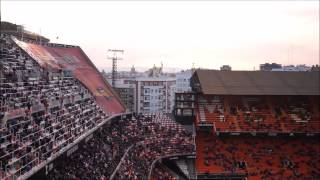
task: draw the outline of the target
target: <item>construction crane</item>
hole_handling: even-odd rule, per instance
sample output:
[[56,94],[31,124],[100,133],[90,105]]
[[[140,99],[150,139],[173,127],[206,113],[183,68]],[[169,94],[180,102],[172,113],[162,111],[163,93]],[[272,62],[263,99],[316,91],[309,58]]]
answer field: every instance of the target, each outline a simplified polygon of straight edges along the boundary
[[108,59],[111,59],[112,61],[112,87],[115,87],[115,85],[117,77],[117,62],[118,60],[122,60],[123,59],[122,57],[124,53],[124,50],[112,49],[108,49]]

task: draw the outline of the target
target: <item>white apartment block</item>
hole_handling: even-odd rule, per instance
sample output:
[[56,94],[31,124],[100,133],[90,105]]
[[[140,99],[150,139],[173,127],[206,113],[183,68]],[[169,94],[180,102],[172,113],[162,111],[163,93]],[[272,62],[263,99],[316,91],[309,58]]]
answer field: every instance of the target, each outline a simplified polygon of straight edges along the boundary
[[[176,74],[165,74],[162,72],[163,66],[157,68],[155,65],[147,71],[143,73],[135,72],[134,69],[129,72],[119,72],[118,78],[116,81],[116,86],[114,87],[118,92],[121,99],[126,106],[128,110],[133,111],[139,113],[147,113],[160,112],[167,113],[172,112],[174,107],[175,95],[176,92],[191,92],[190,79],[194,70],[188,70],[179,72]],[[111,83],[111,74],[103,73],[105,78]]]
[[270,70],[273,71],[291,71],[295,72],[302,71],[310,71],[312,67],[310,66],[304,65],[306,64],[302,64],[300,65],[295,65],[297,66],[292,65],[284,66],[281,68],[277,68]]
[[189,92],[191,91],[190,80],[191,77],[193,72],[192,70],[185,70],[187,71],[182,71],[176,74],[176,81],[175,92],[180,93],[185,92]]
[[174,86],[176,79],[173,77],[141,77],[136,79],[135,83],[136,87],[136,108],[135,108],[137,113],[147,113],[160,112],[167,113],[171,112],[173,107],[172,103],[174,102],[174,95],[172,89]]

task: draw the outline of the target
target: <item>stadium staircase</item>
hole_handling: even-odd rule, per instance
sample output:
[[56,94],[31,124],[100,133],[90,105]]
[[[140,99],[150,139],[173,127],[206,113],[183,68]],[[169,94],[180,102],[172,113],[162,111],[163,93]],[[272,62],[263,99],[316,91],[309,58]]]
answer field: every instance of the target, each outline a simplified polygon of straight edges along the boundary
[[183,159],[175,161],[177,165],[184,174],[188,177],[190,177],[189,171],[186,161]]

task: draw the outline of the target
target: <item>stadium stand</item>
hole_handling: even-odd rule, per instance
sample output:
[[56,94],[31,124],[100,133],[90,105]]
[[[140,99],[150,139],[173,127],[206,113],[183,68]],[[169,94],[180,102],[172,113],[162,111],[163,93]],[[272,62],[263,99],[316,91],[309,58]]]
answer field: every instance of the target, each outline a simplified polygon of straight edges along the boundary
[[292,96],[288,97],[284,96],[277,97],[271,96],[266,97],[260,96],[199,96],[198,104],[199,110],[198,108],[199,114],[198,123],[205,122],[213,123],[217,132],[263,132],[268,133],[272,132],[277,133],[319,133],[320,126],[319,113],[319,101],[317,96]]
[[[104,128],[98,135],[90,140],[82,149],[71,155],[70,160],[53,169],[52,173],[50,175],[50,179],[76,179],[81,177],[81,179],[103,179],[107,178],[120,179],[147,179],[149,174],[152,162],[158,158],[170,154],[177,154],[188,153],[192,154],[194,151],[194,145],[190,133],[182,129],[176,130],[162,124],[154,121],[155,116],[150,116],[139,115],[111,123],[109,127]],[[112,172],[116,170],[116,165],[120,163],[120,165],[115,176],[112,176]]]
[[[116,95],[81,49],[77,46],[63,45],[49,43],[41,44],[31,41],[26,42],[9,35],[1,33],[0,90],[1,127],[0,132],[0,179],[27,179],[41,171],[40,175],[33,178],[50,179],[103,179],[116,176],[117,180],[122,177],[117,172],[126,171],[128,159],[123,158],[125,154],[140,151],[145,155],[141,157],[137,156],[129,162],[135,165],[131,172],[138,177],[147,178],[151,171],[151,163],[158,158],[169,154],[194,153],[194,141],[191,134],[164,114],[136,115],[117,120],[113,119],[114,114],[120,114],[124,112],[124,108]],[[64,161],[58,161],[62,157]]]
[[145,116],[150,117],[152,117],[152,121],[155,123],[159,123],[168,128],[173,129],[179,131],[183,130],[185,128],[180,124],[179,124],[174,121],[168,116],[166,114],[158,113],[152,113],[148,114],[149,113],[145,114]]
[[0,105],[1,112],[0,117],[1,121],[0,158],[1,165],[0,174],[3,179],[10,177],[16,178],[31,170],[34,167],[44,162],[49,158],[74,141],[94,127],[103,122],[109,116],[97,104],[91,92],[78,80],[62,71],[56,72],[47,71],[41,67],[20,48],[16,45],[10,36],[1,33],[1,60],[0,64],[1,70],[0,93],[1,107]]
[[12,37],[13,41],[24,51],[42,67],[53,71],[66,70],[71,71],[74,77],[80,81],[86,88],[90,90],[97,102],[107,113],[111,114],[115,114],[120,113],[125,111],[121,102],[119,98],[108,83],[104,79],[100,73],[83,51],[80,47],[76,46],[66,45],[62,45],[49,43],[41,44],[21,41],[14,37]]
[[133,118],[113,122],[94,137],[89,140],[86,144],[75,153],[70,156],[66,163],[62,163],[53,169],[49,175],[50,179],[75,179],[79,178],[84,179],[99,179],[103,177],[109,177],[115,169],[121,158],[124,154],[126,149],[136,142],[140,140],[142,136],[143,128],[140,126],[142,122],[135,120],[137,119]]
[[[193,89],[198,92],[197,105],[198,110],[197,123],[207,122],[214,124],[214,130],[218,132],[254,132],[277,133],[319,133],[320,127],[319,100],[319,72],[288,72],[232,71],[228,72],[224,71],[204,70],[198,70],[193,76]],[[240,91],[233,91],[236,89]]]
[[197,143],[197,152],[196,169],[199,174],[204,174],[208,173],[225,175],[225,177],[232,175],[244,175],[249,179],[316,179],[320,177],[320,170],[319,172],[320,160],[319,154],[320,152],[318,138],[312,137],[267,137],[240,136],[218,137],[214,137],[205,133],[198,132],[196,141]]
[[[168,117],[161,115],[157,114],[155,115],[151,115],[151,124],[147,126],[148,131],[143,133],[145,137],[143,140],[133,146],[128,152],[119,168],[115,177],[115,179],[125,179],[129,177],[129,179],[147,179],[151,178],[148,175],[152,172],[151,166],[154,161],[161,157],[164,157],[169,155],[190,154],[194,154],[194,144],[192,134],[182,128],[172,128],[172,124],[160,123],[162,122],[166,122]],[[164,119],[159,121],[159,117],[160,118]]]
[[[191,79],[193,91],[197,93],[196,104],[196,123],[197,127],[196,136],[196,170],[198,174],[198,179],[311,179],[318,179],[320,175],[319,167],[320,163],[320,144],[318,140],[320,130],[319,97],[319,72],[268,72],[246,71],[233,71],[197,70]],[[212,128],[208,130],[202,127],[203,124],[212,124]]]

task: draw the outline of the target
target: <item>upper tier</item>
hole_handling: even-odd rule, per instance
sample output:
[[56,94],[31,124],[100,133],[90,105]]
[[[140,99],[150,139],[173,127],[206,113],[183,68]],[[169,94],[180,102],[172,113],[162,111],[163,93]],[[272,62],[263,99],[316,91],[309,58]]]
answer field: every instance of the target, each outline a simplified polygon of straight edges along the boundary
[[66,70],[70,70],[78,80],[82,82],[91,92],[95,97],[97,102],[104,110],[110,114],[117,114],[125,111],[124,107],[110,85],[104,80],[102,76],[98,70],[83,51],[80,47],[75,46],[59,45],[49,44],[51,45],[43,45],[37,44],[21,41],[13,37],[12,36],[13,41],[21,48],[33,58],[41,67],[52,70],[58,70],[62,69]]

